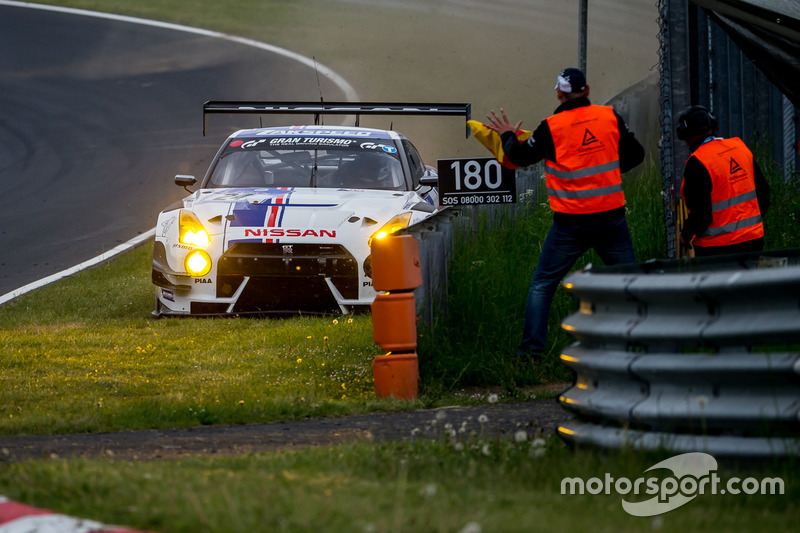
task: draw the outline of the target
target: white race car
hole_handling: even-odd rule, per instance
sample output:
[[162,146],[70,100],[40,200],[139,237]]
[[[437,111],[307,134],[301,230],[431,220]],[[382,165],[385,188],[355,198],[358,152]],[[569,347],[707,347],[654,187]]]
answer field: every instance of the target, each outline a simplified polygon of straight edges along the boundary
[[[349,312],[352,306],[368,306],[375,297],[371,279],[370,242],[378,234],[396,231],[430,217],[438,209],[437,172],[424,164],[414,145],[399,132],[360,127],[305,125],[238,130],[225,140],[196,192],[160,213],[156,227],[151,279],[156,286],[156,315],[204,315],[296,312]],[[244,103],[208,102],[204,107],[204,117],[211,113],[399,114],[457,114],[469,117],[469,104],[360,104]],[[178,175],[174,182],[187,188],[196,184],[195,177]]]

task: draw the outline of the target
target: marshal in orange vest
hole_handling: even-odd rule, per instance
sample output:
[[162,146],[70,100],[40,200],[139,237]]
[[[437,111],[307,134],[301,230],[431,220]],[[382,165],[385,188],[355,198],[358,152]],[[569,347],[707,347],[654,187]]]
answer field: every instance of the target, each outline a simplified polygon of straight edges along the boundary
[[547,189],[551,208],[556,212],[572,214],[587,214],[612,210],[626,205],[622,185],[619,156],[619,128],[617,118],[612,108],[608,106],[591,105],[560,112],[546,119],[554,142],[556,161],[545,161]]
[[[693,243],[703,247],[732,245],[763,237],[764,233],[762,219],[756,192],[753,159],[752,153],[740,138],[722,139],[718,138],[701,145],[692,155],[702,163],[708,171],[712,181],[711,201],[712,205],[712,222],[703,234],[697,236]],[[680,195],[684,196],[684,188],[682,183]]]

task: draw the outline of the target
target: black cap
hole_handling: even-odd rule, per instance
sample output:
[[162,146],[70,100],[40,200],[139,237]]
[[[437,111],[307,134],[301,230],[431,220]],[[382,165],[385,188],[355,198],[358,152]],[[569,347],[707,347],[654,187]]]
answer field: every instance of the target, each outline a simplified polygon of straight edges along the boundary
[[676,134],[679,140],[686,141],[698,136],[706,134],[711,134],[719,127],[716,119],[705,107],[698,105],[694,105],[686,108],[680,113],[676,127]]
[[574,68],[566,68],[559,73],[556,86],[555,88],[560,90],[565,93],[575,93],[584,91],[587,84],[584,73],[580,69]]

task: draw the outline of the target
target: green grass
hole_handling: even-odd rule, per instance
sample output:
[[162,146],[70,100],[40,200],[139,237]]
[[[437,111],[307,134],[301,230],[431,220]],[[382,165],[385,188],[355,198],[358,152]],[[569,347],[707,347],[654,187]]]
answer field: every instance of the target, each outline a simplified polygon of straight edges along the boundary
[[[435,376],[435,384],[447,389],[448,385],[492,383],[505,386],[511,394],[528,385],[571,379],[568,370],[557,361],[560,350],[574,340],[559,327],[560,321],[575,310],[574,298],[559,287],[551,311],[547,352],[544,357],[544,364],[533,368],[518,368],[512,364],[516,348],[520,341],[527,292],[543,242],[552,221],[552,215],[542,186],[536,198],[524,194],[522,201],[528,206],[491,225],[486,217],[481,216],[477,235],[465,227],[456,237],[455,260],[448,274],[449,288],[448,314],[440,319],[423,335],[421,352],[436,354],[421,361],[421,374]],[[664,256],[666,247],[663,226],[660,174],[651,167],[643,172],[632,173],[624,177],[627,205],[627,215],[637,257],[642,260]],[[602,261],[592,252],[580,259],[574,269],[582,268],[589,263],[603,265]]]
[[[679,509],[657,517],[637,518],[624,513],[619,493],[572,495],[561,493],[561,480],[566,477],[632,479],[659,475],[645,472],[659,457],[622,452],[614,455],[568,449],[555,440],[496,441],[479,434],[461,439],[374,445],[366,443],[288,452],[211,459],[203,458],[138,463],[98,460],[50,460],[0,466],[0,494],[59,512],[141,529],[176,532],[315,531],[338,532],[438,532],[481,531],[524,532],[540,531],[645,532],[727,531],[731,532],[796,530],[798,491],[796,464],[749,467],[722,466],[718,474],[723,481],[735,477],[782,477],[786,488],[784,495],[701,495]],[[628,501],[642,501],[650,496],[625,496]]]
[[[543,241],[553,218],[541,186],[538,198],[524,197],[527,207],[490,226],[487,217],[481,215],[477,235],[465,224],[455,238],[455,261],[448,272],[449,292],[448,313],[436,321],[422,336],[420,352],[432,355],[421,359],[421,374],[430,387],[445,390],[465,384],[494,384],[504,386],[511,395],[518,393],[520,387],[570,379],[570,374],[557,358],[563,348],[575,340],[560,328],[561,321],[576,310],[576,301],[564,288],[558,288],[551,310],[548,334],[548,348],[544,355],[544,363],[534,368],[520,368],[510,364],[521,338],[525,299]],[[667,257],[660,172],[651,165],[623,176],[627,204],[626,213],[638,261]],[[779,170],[763,160],[761,165],[770,184],[772,201],[765,223],[765,249],[800,248],[800,179],[795,177],[786,184]],[[573,269],[580,269],[589,264],[604,265],[592,251],[578,261]]]
[[[20,297],[0,307],[0,340],[6,349],[0,361],[0,434],[87,432],[188,426],[197,424],[261,422],[481,401],[459,392],[466,387],[504,386],[507,398],[526,398],[532,387],[571,380],[570,371],[558,362],[559,351],[573,340],[559,327],[560,321],[575,310],[575,301],[563,288],[558,291],[551,313],[550,348],[543,365],[533,368],[514,366],[512,354],[520,336],[525,294],[551,215],[543,198],[527,198],[528,204],[490,231],[483,225],[477,235],[465,232],[456,237],[455,259],[450,270],[448,313],[429,328],[420,327],[419,343],[421,394],[415,402],[386,402],[375,399],[370,364],[382,351],[373,341],[369,314],[341,317],[298,316],[289,318],[155,319],[150,316],[154,298],[149,276],[150,245],[145,245],[98,267]],[[630,225],[639,260],[663,256],[664,243],[659,176],[653,170],[626,178]],[[782,185],[773,174],[773,206],[767,219],[768,246],[800,246],[795,215],[800,209],[796,184]],[[600,261],[589,253],[575,268]]]
[[[99,266],[0,306],[0,341],[5,349],[0,360],[0,434],[88,432],[282,420],[483,401],[482,397],[449,394],[469,384],[506,386],[506,398],[523,397],[521,387],[569,378],[565,369],[555,363],[556,348],[543,368],[533,371],[512,366],[497,345],[514,346],[523,295],[551,214],[542,206],[524,209],[494,232],[480,231],[476,241],[458,240],[451,280],[458,290],[451,292],[449,321],[464,320],[459,332],[470,331],[470,343],[455,334],[451,339],[435,338],[447,328],[423,333],[420,355],[423,384],[419,401],[376,401],[371,382],[371,359],[380,352],[372,340],[370,316],[237,319],[153,319],[153,298],[149,275],[150,245],[145,245]],[[723,476],[779,476],[786,481],[787,493],[779,496],[705,495],[675,511],[655,518],[633,518],[621,509],[621,495],[563,495],[559,484],[564,477],[639,477],[658,460],[656,455],[569,449],[553,435],[545,441],[498,439],[476,429],[434,442],[368,443],[236,457],[131,462],[120,460],[35,460],[3,464],[0,449],[0,494],[20,502],[109,523],[159,531],[532,531],[570,530],[583,531],[751,531],[757,528],[792,529],[795,521],[798,485],[796,463],[726,466]],[[636,249],[640,259],[660,252],[658,175],[646,173],[626,182]],[[555,346],[571,341],[557,326],[557,321],[575,308],[568,294],[560,293],[554,308],[551,331]],[[774,217],[797,208],[794,185],[777,189]],[[501,282],[491,269],[506,271],[508,280]],[[769,218],[770,228],[779,227],[781,218]]]
[[[381,352],[372,341],[370,316],[263,319],[152,319],[153,291],[149,279],[150,246],[144,246],[91,270],[23,296],[0,308],[0,434],[85,432],[298,419],[481,401],[482,397],[453,394],[468,385],[501,385],[509,392],[504,398],[524,397],[528,386],[569,379],[569,372],[556,362],[559,349],[572,340],[557,325],[576,305],[565,291],[559,290],[551,316],[551,349],[542,368],[532,370],[511,366],[508,357],[519,340],[524,298],[551,215],[543,205],[510,218],[496,230],[457,240],[450,289],[449,315],[420,338],[421,398],[414,402],[377,401],[371,388],[371,360]],[[393,531],[555,531],[739,531],[796,529],[798,483],[796,462],[750,465],[725,472],[785,478],[788,493],[782,496],[705,496],[663,516],[643,519],[625,514],[616,495],[564,496],[559,491],[563,477],[640,476],[658,460],[653,455],[568,449],[555,437],[540,441],[497,440],[480,432],[457,441],[363,444],[226,458],[198,458],[175,461],[45,460],[5,463],[0,449],[0,493],[14,500],[104,522],[160,531]],[[299,17],[320,17],[317,1],[247,0],[236,8],[219,2],[76,0],[54,3],[166,20],[266,40],[313,56],[315,23],[300,27],[287,23]],[[639,260],[665,255],[660,177],[648,170],[640,177],[626,176],[629,222]],[[800,202],[796,182],[784,187],[772,171],[773,207],[767,219],[767,248],[800,247]],[[338,24],[364,7],[338,2],[335,16],[319,23]],[[325,41],[332,55],[350,51],[343,41]],[[342,74],[357,70],[364,60],[355,55]],[[579,265],[600,262],[590,254]]]
[[373,342],[370,316],[237,319],[155,319],[149,316],[155,302],[149,277],[150,245],[146,245],[109,263],[21,297],[0,308],[0,340],[5,350],[0,362],[0,434],[82,432],[184,426],[213,423],[239,423],[352,413],[387,408],[375,400],[371,372],[371,360],[382,352]]

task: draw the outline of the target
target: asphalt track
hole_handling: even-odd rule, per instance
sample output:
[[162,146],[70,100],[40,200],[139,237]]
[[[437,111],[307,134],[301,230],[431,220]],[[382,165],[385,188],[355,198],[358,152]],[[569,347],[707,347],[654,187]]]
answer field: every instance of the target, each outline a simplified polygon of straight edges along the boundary
[[[74,10],[0,0],[0,251],[0,305],[20,292],[108,256],[138,236],[145,240],[159,210],[185,194],[171,182],[175,173],[203,174],[220,141],[234,125],[216,116],[210,137],[202,138],[201,104],[208,99],[318,99],[318,78],[327,100],[359,98],[344,79],[320,64],[318,77],[310,58],[266,44],[191,28],[96,13],[74,14]],[[554,4],[545,0],[499,0],[486,5],[466,0],[446,0],[434,6],[425,0],[337,0],[330,3],[331,11],[291,31],[301,34],[313,26],[314,46],[305,46],[305,54],[320,53],[353,79],[362,79],[368,99],[432,99],[472,101],[476,113],[514,101],[515,112],[534,117],[551,112],[553,102],[540,88],[551,84],[554,71],[573,60],[572,45],[577,9],[575,1]],[[646,76],[655,62],[655,6],[635,0],[598,0],[592,3],[590,38],[593,94],[603,100]],[[376,27],[348,18],[336,19],[338,5],[370,5],[361,13],[383,21]],[[414,134],[423,148],[440,142],[453,131],[425,128]],[[475,155],[477,144],[462,139],[434,152]],[[431,72],[460,83],[431,83]],[[534,42],[547,43],[547,52],[529,46]],[[385,40],[386,29],[398,37]],[[424,97],[413,91],[425,86]],[[404,55],[394,55],[400,45]]]
[[0,296],[106,253],[153,228],[159,210],[187,194],[173,183],[174,174],[193,174],[201,178],[221,141],[234,127],[258,125],[253,123],[236,123],[214,116],[209,137],[202,136],[202,104],[208,100],[261,100],[318,99],[320,86],[328,99],[350,99],[350,87],[325,74],[318,76],[309,60],[228,38],[170,25],[145,25],[131,20],[33,8],[2,2],[0,6],[0,244]]

